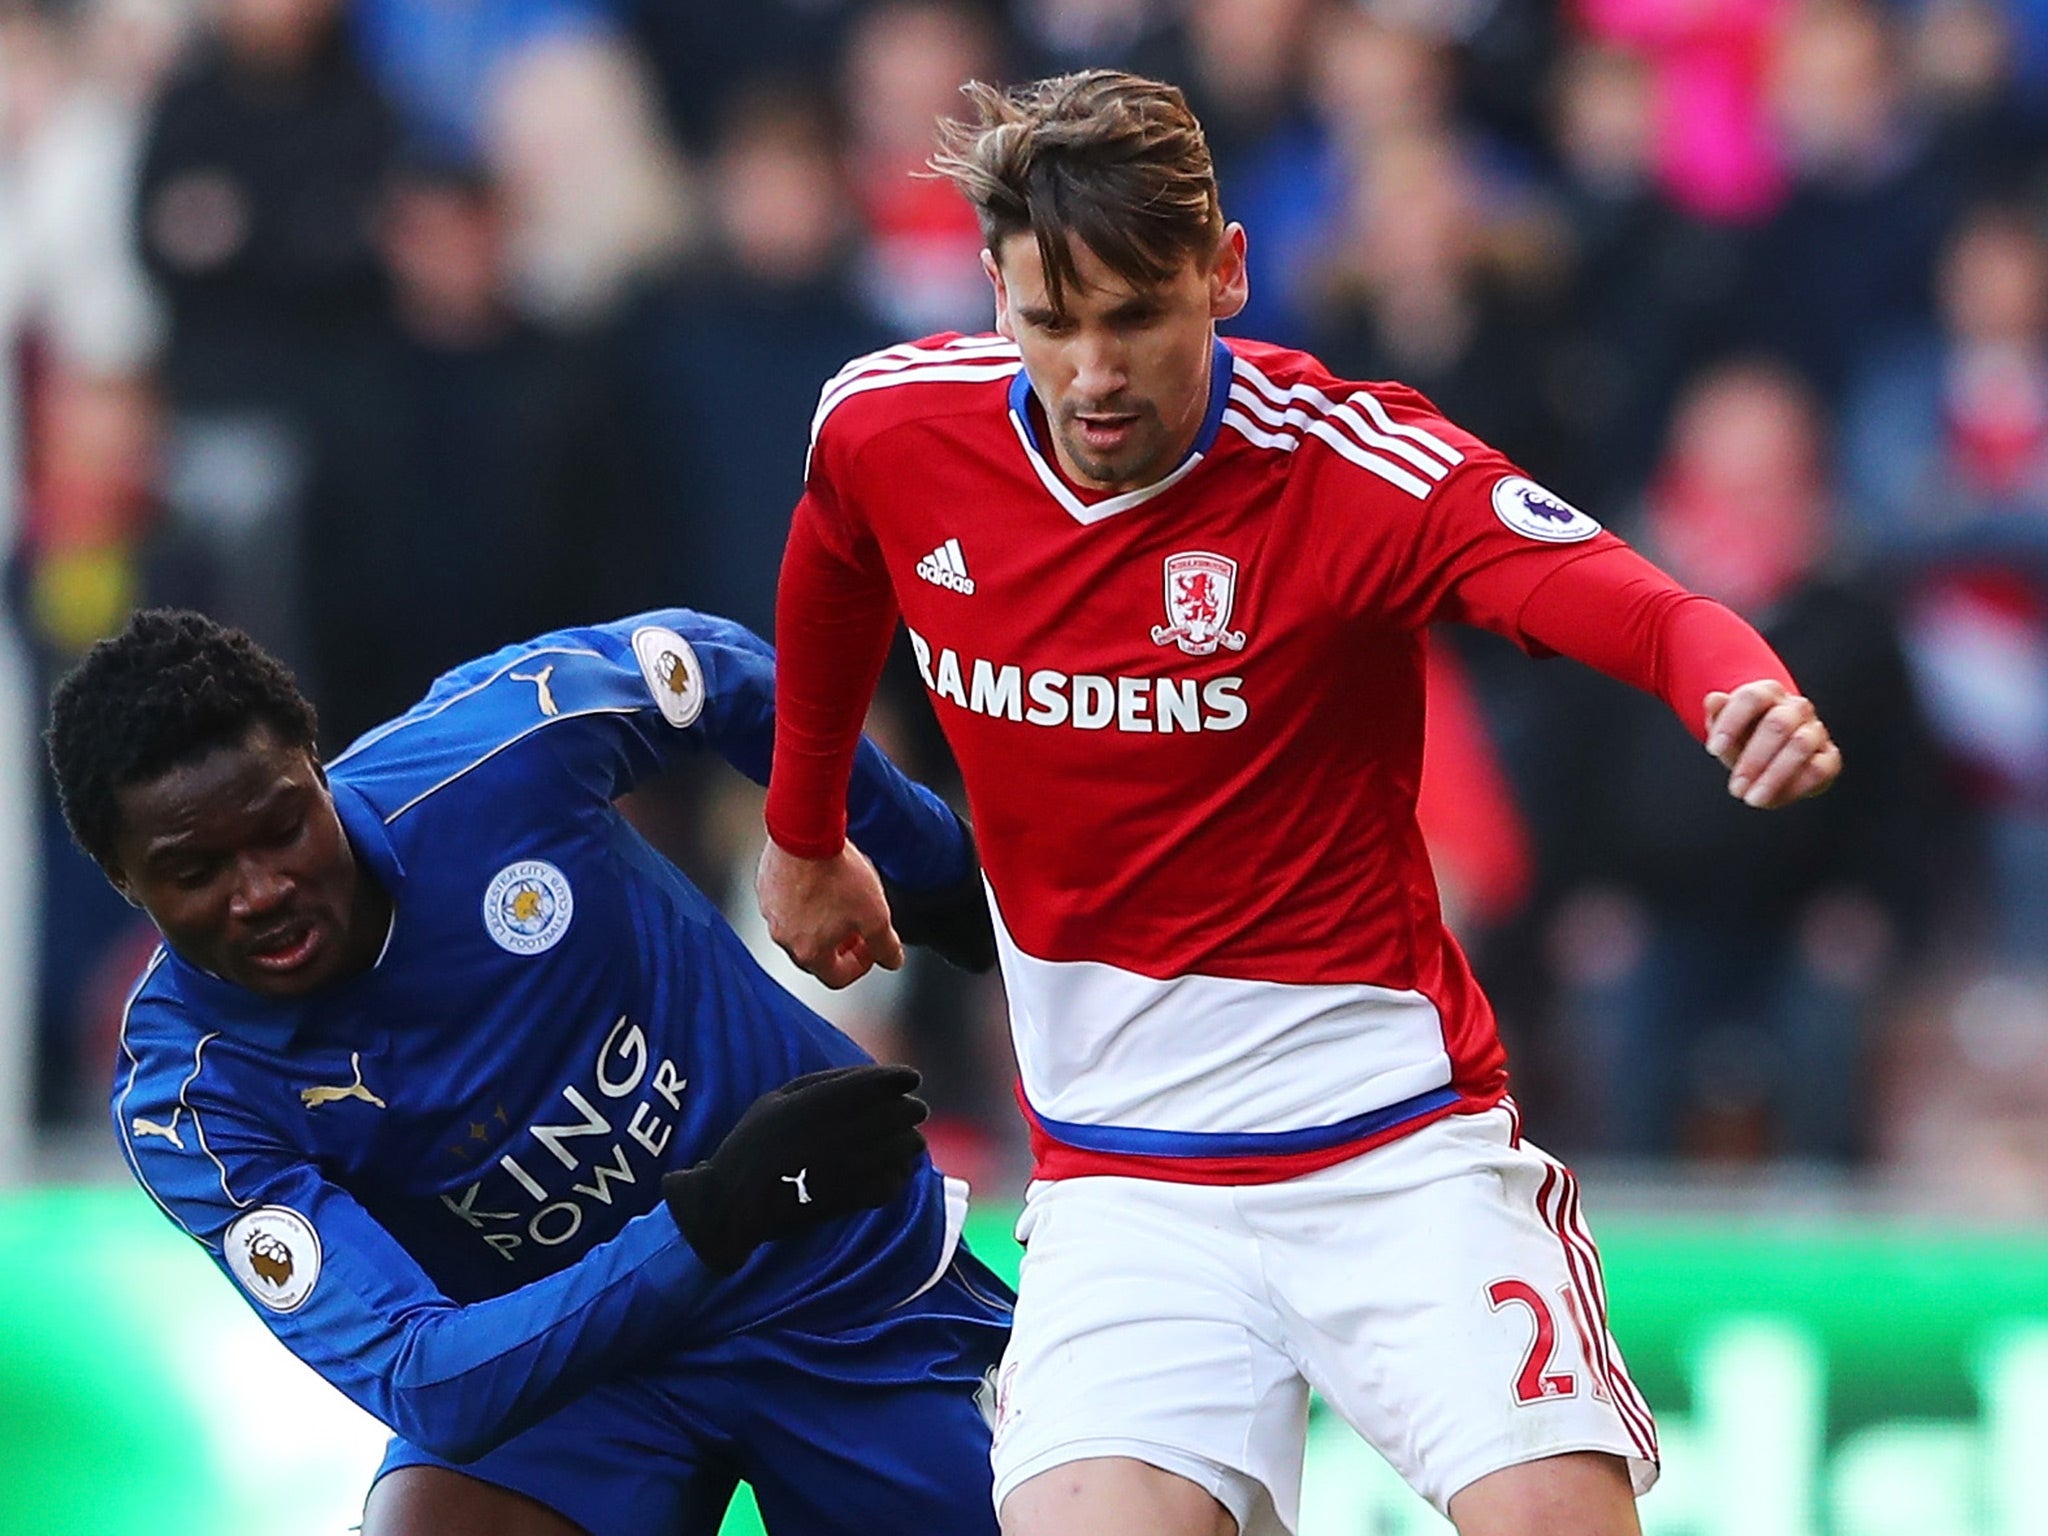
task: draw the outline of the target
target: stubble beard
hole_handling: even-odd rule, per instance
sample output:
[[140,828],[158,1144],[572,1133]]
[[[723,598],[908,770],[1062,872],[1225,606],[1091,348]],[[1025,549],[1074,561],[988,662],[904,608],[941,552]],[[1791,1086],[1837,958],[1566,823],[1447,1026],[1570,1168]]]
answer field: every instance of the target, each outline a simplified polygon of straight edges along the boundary
[[1105,457],[1090,450],[1069,417],[1057,425],[1057,434],[1068,461],[1088,479],[1104,487],[1121,486],[1126,489],[1137,488],[1155,478],[1161,451],[1159,424],[1156,415],[1149,408],[1139,407],[1133,440],[1123,453],[1113,457]]

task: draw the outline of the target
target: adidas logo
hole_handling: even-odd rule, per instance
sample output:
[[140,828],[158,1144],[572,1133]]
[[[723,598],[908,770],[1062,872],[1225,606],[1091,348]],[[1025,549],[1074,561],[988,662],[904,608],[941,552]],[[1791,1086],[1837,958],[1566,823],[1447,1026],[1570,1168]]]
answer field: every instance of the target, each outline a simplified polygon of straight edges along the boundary
[[914,573],[921,579],[966,595],[972,595],[976,589],[976,583],[968,574],[958,538],[949,538],[946,542],[918,561]]

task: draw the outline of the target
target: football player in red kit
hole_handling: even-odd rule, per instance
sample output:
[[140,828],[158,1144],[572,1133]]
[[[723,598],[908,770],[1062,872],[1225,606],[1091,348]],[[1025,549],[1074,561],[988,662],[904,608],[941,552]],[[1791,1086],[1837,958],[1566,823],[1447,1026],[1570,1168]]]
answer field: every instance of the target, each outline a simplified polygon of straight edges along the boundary
[[1827,731],[1770,648],[1728,609],[1685,590],[1407,388],[1335,379],[1310,355],[1214,333],[1246,300],[1245,231],[1224,219],[1201,130],[1174,88],[1106,70],[997,91],[971,86],[976,120],[948,125],[936,162],[980,212],[998,334],[936,337],[857,359],[825,386],[781,582],[778,729],[759,894],[773,933],[802,965],[836,985],[901,958],[881,890],[842,830],[850,756],[899,614],[965,780],[993,910],[1037,1168],[1019,1231],[1028,1241],[1015,1334],[1000,1375],[995,1495],[1010,1536],[1259,1536],[1293,1530],[1311,1386],[1468,1536],[1625,1536],[1658,1465],[1654,1425],[1609,1333],[1599,1264],[1570,1172],[1522,1138],[1492,1013],[1443,921],[1417,820],[1426,626],[1459,619],[1655,691],[1730,772],[1730,793],[1769,808],[1824,790],[1841,766]]

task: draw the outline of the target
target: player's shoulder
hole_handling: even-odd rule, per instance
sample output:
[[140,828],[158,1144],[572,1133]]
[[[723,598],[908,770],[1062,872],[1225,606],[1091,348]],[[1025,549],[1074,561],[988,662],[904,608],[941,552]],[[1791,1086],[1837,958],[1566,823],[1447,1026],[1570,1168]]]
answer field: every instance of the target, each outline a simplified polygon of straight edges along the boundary
[[120,1033],[123,1042],[188,1045],[206,1030],[206,1022],[182,994],[177,981],[177,967],[171,963],[168,949],[159,944],[130,990],[124,1004]]
[[[217,1084],[224,1071],[240,1078],[246,1065],[236,1037],[203,997],[192,996],[186,984],[192,974],[160,946],[128,994],[118,1029],[113,1089],[117,1111],[124,1105],[144,1112],[173,1100],[185,1101],[204,1076],[209,1084]],[[245,1000],[253,1008],[261,1005],[252,993]]]
[[829,431],[834,442],[851,447],[908,422],[962,414],[982,414],[1001,420],[1004,395],[1022,363],[1015,343],[995,334],[967,335],[947,332],[892,346],[854,358],[823,384],[812,424],[814,446]]
[[[187,1064],[204,1043],[217,1037],[232,1039],[243,1026],[252,1024],[270,1027],[287,1008],[209,976],[174,958],[166,946],[159,945],[128,992],[120,1022],[121,1066],[124,1070],[136,1060],[184,1059]],[[231,1047],[220,1054],[239,1056],[243,1053]]]
[[1256,449],[1290,456],[1290,462],[1339,481],[1426,502],[1456,471],[1475,462],[1503,462],[1483,441],[1449,421],[1424,394],[1399,382],[1349,380],[1335,374],[1309,352],[1262,342],[1230,337],[1232,377],[1223,424]]
[[235,1212],[228,1180],[253,1141],[270,1144],[285,1137],[271,1108],[281,1090],[278,1071],[267,1051],[245,1039],[201,999],[186,993],[191,974],[160,948],[130,995],[121,1020],[108,1103],[116,1145],[134,1176],[167,1216],[196,1239],[217,1250],[219,1230]]
[[1314,354],[1301,349],[1247,338],[1225,337],[1224,342],[1234,361],[1234,385],[1248,385],[1270,396],[1292,392],[1293,399],[1338,405],[1363,392],[1390,412],[1440,424],[1449,430],[1466,436],[1420,391],[1399,381],[1350,379],[1336,373]]
[[603,624],[552,631],[502,648],[445,672],[412,708],[359,737],[327,765],[337,780],[351,786],[388,817],[436,792],[469,781],[475,768],[494,762],[499,770],[479,792],[496,793],[504,789],[503,772],[532,755],[516,749],[552,728],[592,716],[631,714],[657,707],[678,727],[691,723],[704,703],[704,680],[697,647],[708,638],[730,643],[747,633],[735,625],[682,609],[663,609]]

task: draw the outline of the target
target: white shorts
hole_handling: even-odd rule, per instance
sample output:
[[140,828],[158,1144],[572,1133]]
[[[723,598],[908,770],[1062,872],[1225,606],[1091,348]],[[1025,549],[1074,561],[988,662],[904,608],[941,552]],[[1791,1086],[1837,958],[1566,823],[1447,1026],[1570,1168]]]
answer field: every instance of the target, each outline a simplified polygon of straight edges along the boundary
[[1126,1455],[1192,1479],[1229,1508],[1245,1536],[1295,1530],[1311,1388],[1441,1512],[1460,1488],[1504,1467],[1577,1450],[1624,1456],[1639,1494],[1656,1479],[1655,1427],[1608,1331],[1600,1266],[1570,1171],[1518,1137],[1511,1108],[1452,1116],[1342,1164],[1283,1183],[1222,1187],[1091,1176],[1032,1185],[1017,1233],[1027,1247],[1012,1338],[1000,1370],[994,1464],[997,1507],[1021,1482],[1072,1460]]

